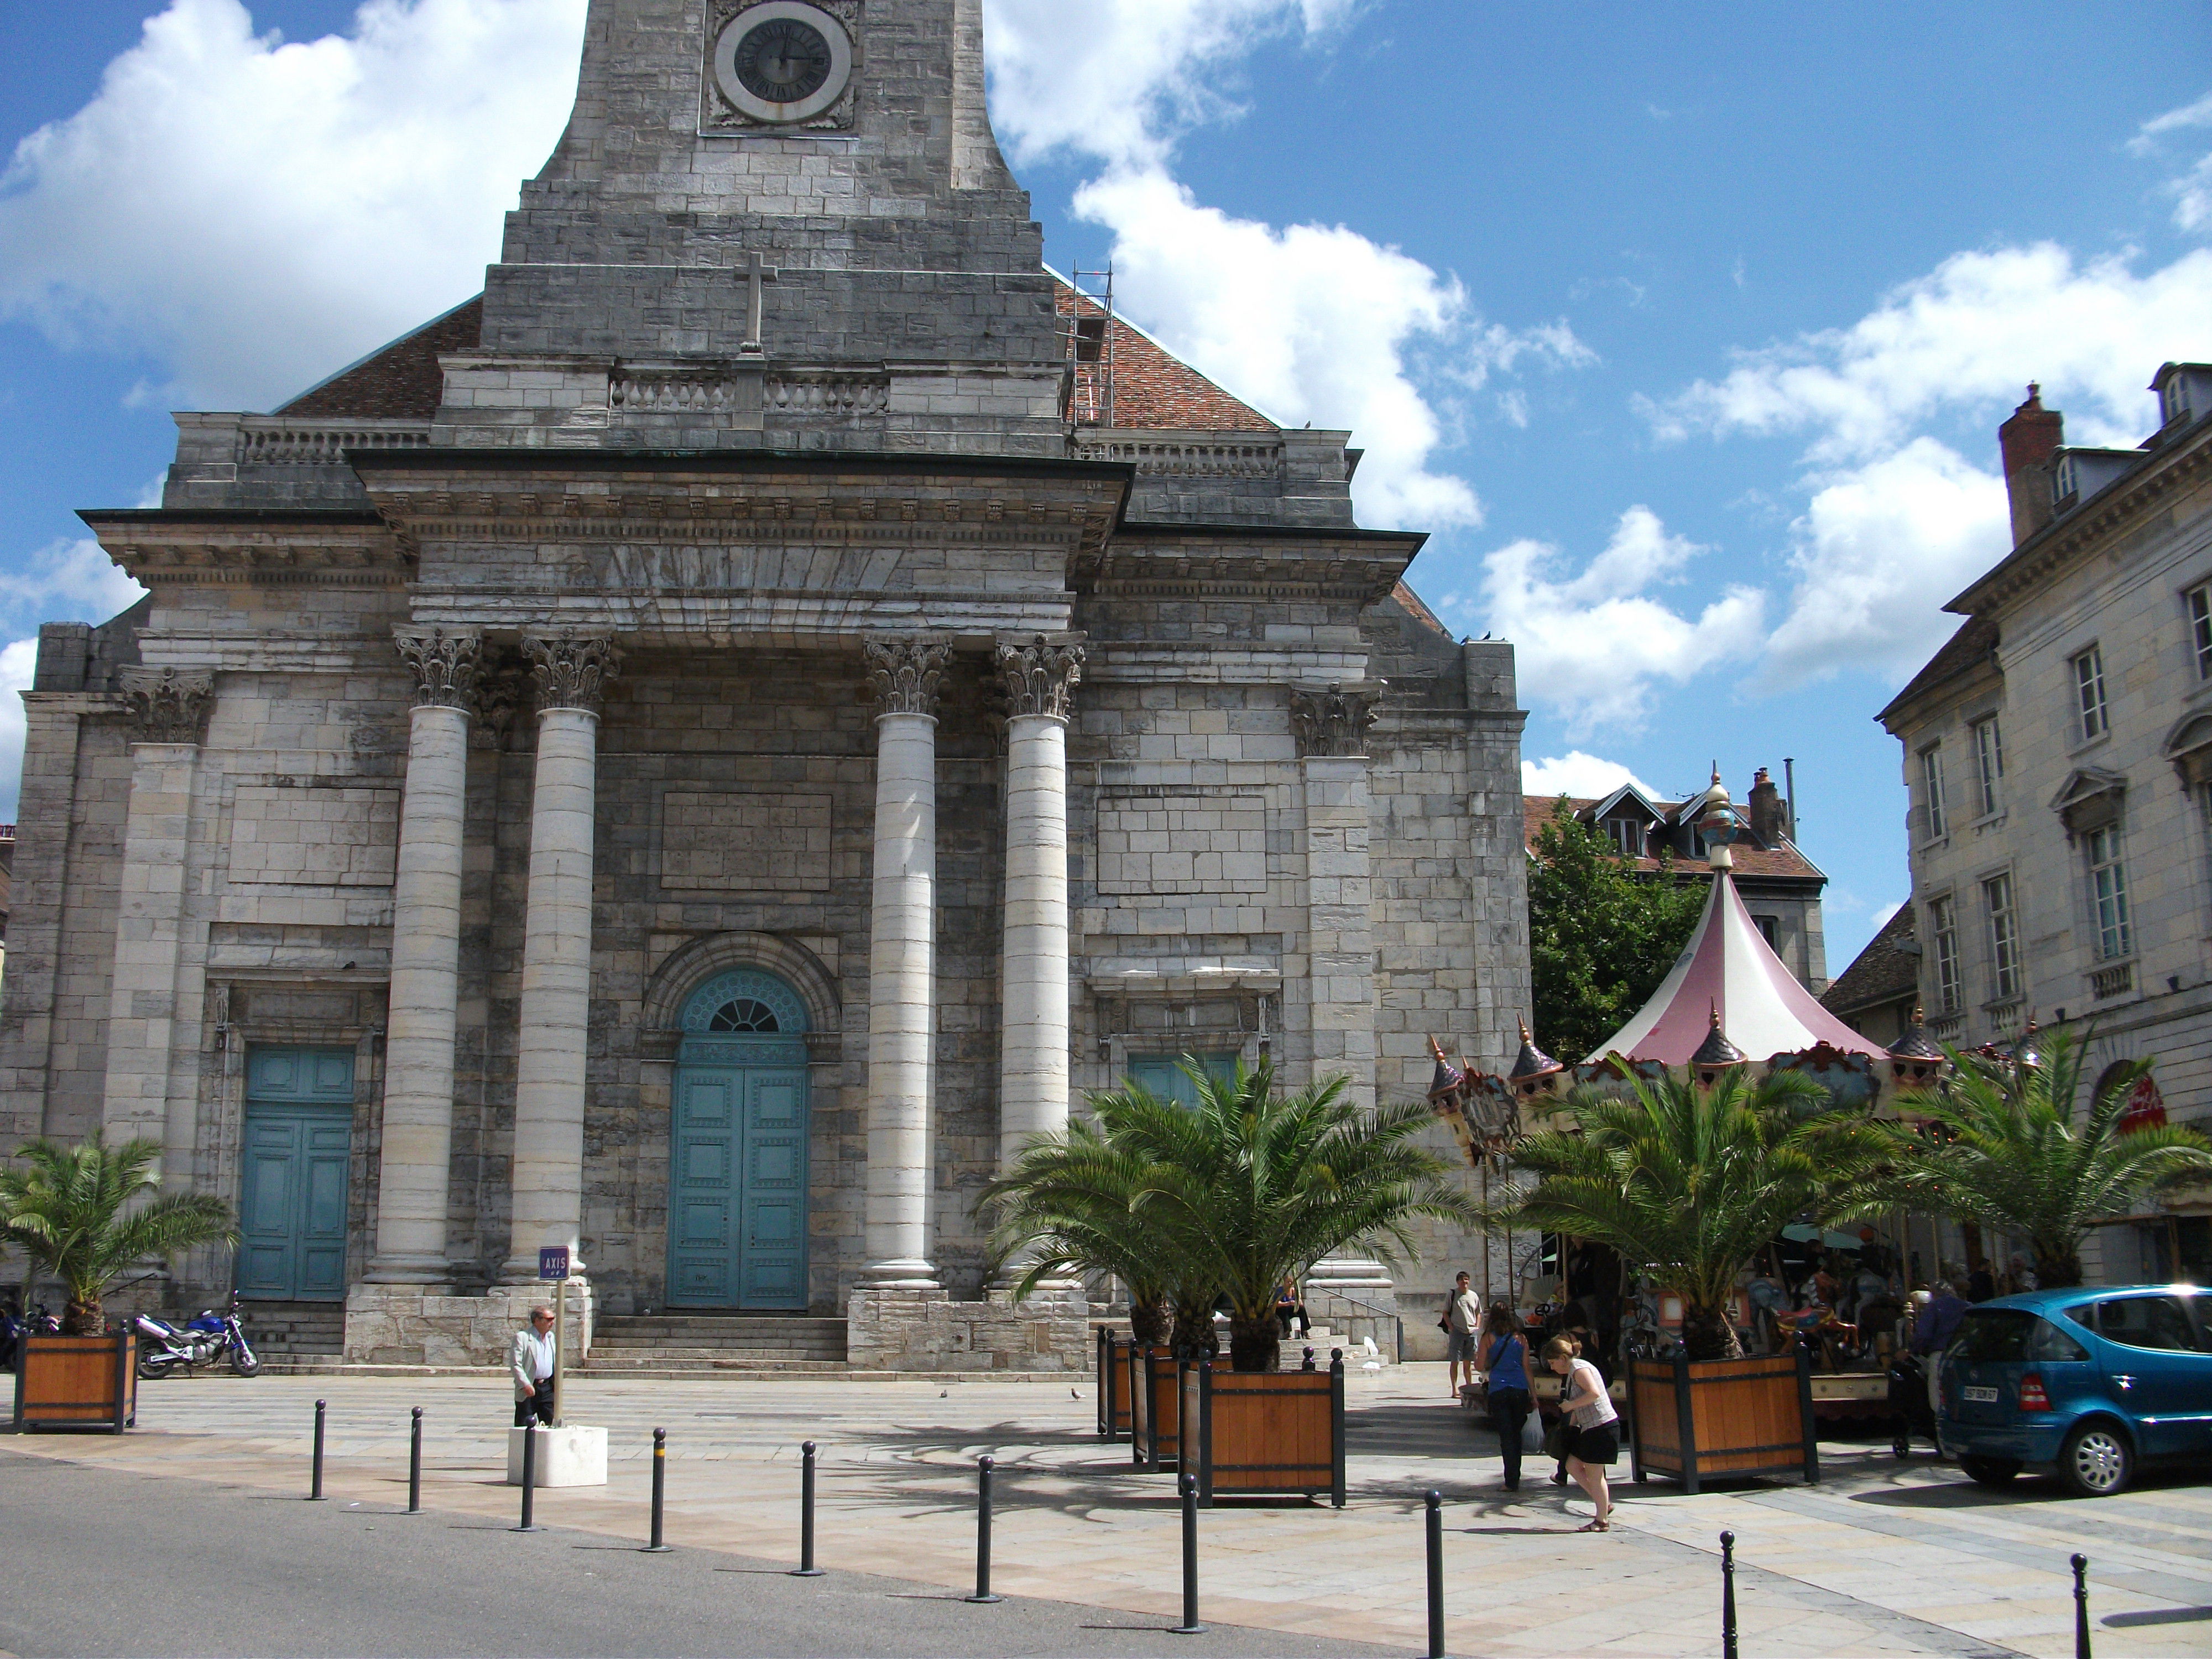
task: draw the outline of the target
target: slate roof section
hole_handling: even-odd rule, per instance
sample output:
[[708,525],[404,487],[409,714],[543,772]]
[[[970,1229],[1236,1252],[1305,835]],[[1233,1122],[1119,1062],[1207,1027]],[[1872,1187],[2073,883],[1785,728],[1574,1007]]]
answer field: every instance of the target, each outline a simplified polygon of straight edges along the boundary
[[474,349],[481,343],[483,295],[479,295],[352,364],[272,412],[299,418],[432,419],[443,398],[443,379],[438,359],[444,353]]
[[[1824,883],[1826,875],[1787,842],[1775,848],[1765,848],[1744,841],[1732,847],[1733,872],[1737,878],[1799,878]],[[1550,818],[1558,796],[1524,797],[1525,842],[1533,854],[1538,832]],[[1671,861],[1674,873],[1682,876],[1710,876],[1711,869],[1705,858],[1678,855]],[[1595,798],[1568,798],[1571,810],[1582,815],[1600,804]],[[1633,860],[1639,872],[1656,872],[1658,860],[1647,856]],[[1668,813],[1686,803],[1656,799],[1651,805]]]
[[1875,718],[1885,725],[1897,709],[1946,682],[1965,673],[1993,657],[1999,644],[2000,630],[1994,618],[1978,614],[1968,618],[1949,639]]
[[1823,1006],[1839,1017],[1917,994],[1920,957],[1916,949],[1915,908],[1906,903],[1883,926],[1845,970],[1834,980],[1820,998]]
[[[1171,355],[1164,346],[1117,314],[1109,320],[1108,330],[1113,367],[1113,428],[1183,430],[1278,432],[1279,426]],[[1055,279],[1056,309],[1061,317],[1105,315],[1103,306]]]

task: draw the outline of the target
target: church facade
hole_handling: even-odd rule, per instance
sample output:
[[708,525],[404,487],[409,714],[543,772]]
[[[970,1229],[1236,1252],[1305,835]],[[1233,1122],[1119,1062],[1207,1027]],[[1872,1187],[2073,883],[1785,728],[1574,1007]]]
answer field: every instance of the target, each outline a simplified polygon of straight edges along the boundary
[[985,116],[980,0],[593,0],[572,123],[509,222],[483,295],[269,414],[185,414],[161,507],[83,515],[149,598],[109,624],[43,629],[29,723],[0,1052],[0,1137],[153,1136],[167,1177],[236,1203],[245,1242],[181,1262],[173,1294],[340,1309],[353,1358],[434,1358],[481,1344],[558,1247],[602,1316],[650,1310],[837,1314],[866,1288],[975,1300],[995,1270],[972,1198],[1014,1148],[1127,1076],[1173,1088],[1176,1060],[1273,1061],[1286,1081],[1342,1072],[1363,1101],[1423,1093],[1430,1033],[1501,1070],[1528,998],[1519,736],[1510,645],[1455,642],[1401,580],[1423,538],[1355,525],[1347,433],[1281,429],[1056,279]]

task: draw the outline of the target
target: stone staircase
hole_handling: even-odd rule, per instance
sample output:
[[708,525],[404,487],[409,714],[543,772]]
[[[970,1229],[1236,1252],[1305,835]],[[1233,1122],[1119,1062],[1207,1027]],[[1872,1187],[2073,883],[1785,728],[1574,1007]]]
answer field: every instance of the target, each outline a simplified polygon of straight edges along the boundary
[[333,1301],[302,1302],[256,1300],[240,1302],[246,1337],[254,1352],[272,1370],[290,1369],[292,1363],[319,1358],[335,1360],[343,1349],[344,1304]]
[[847,1370],[847,1326],[844,1318],[788,1315],[708,1314],[658,1314],[647,1316],[605,1316],[596,1320],[592,1351],[578,1372],[597,1376],[681,1375],[732,1371],[834,1375]]

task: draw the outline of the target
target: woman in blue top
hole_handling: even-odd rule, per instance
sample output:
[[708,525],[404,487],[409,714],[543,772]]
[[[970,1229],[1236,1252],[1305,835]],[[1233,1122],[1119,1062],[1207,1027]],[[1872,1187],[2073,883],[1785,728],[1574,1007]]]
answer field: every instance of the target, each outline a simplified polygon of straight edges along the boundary
[[1504,1464],[1504,1488],[1510,1492],[1518,1490],[1522,1450],[1522,1428],[1532,1407],[1528,1366],[1528,1350],[1522,1322],[1510,1305],[1500,1301],[1492,1304],[1484,1322],[1480,1364],[1486,1377],[1486,1397],[1492,1422],[1498,1431]]

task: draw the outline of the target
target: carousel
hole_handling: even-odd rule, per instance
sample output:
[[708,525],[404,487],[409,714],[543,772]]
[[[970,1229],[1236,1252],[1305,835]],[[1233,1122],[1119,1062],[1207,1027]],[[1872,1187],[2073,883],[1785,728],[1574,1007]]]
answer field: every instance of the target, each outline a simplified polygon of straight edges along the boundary
[[[1717,775],[1698,817],[1711,870],[1710,896],[1688,941],[1667,976],[1643,1007],[1593,1054],[1571,1065],[1547,1054],[1524,1021],[1516,1063],[1502,1078],[1449,1060],[1435,1037],[1430,1102],[1480,1176],[1486,1208],[1493,1182],[1508,1181],[1514,1148],[1529,1130],[1544,1127],[1572,1088],[1625,1091],[1634,1081],[1691,1073],[1705,1085],[1739,1067],[1805,1073],[1821,1085],[1835,1106],[1896,1117],[1900,1091],[1932,1082],[1948,1062],[1920,1021],[1887,1048],[1849,1029],[1804,988],[1767,943],[1734,886],[1732,846],[1747,834]],[[1747,1288],[1737,1322],[1770,1341],[1803,1340],[1821,1357],[1814,1402],[1821,1416],[1878,1415],[1886,1410],[1887,1342],[1859,1328],[1858,1304],[1869,1304],[1868,1327],[1894,1324],[1904,1286],[1893,1278],[1905,1255],[1877,1237],[1834,1236],[1812,1227],[1791,1228],[1758,1268],[1799,1306],[1754,1307]],[[1589,1332],[1609,1356],[1618,1344],[1679,1329],[1680,1310],[1638,1297],[1622,1263],[1571,1239],[1537,1247],[1538,1274],[1522,1273],[1516,1252],[1531,1243],[1505,1234],[1506,1292],[1517,1303],[1535,1286],[1547,1287],[1529,1316],[1536,1325]],[[1829,1289],[1839,1259],[1856,1280],[1848,1298]],[[2032,1036],[2011,1058],[2033,1064]],[[1492,1280],[1487,1237],[1482,1268],[1486,1293]],[[1869,1294],[1879,1277],[1887,1294]]]

